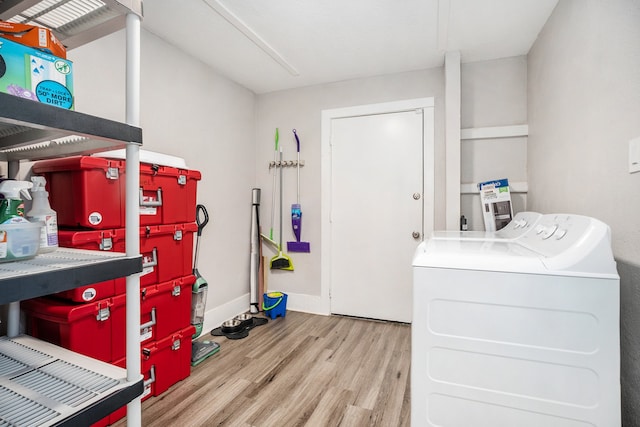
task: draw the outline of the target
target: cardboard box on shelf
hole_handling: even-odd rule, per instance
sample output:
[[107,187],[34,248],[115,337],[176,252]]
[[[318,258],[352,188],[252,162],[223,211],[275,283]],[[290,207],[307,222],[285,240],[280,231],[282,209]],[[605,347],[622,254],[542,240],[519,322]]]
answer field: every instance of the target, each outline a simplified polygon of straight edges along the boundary
[[14,23],[5,21],[0,21],[0,37],[8,39],[23,45],[35,48],[61,58],[66,59],[66,48],[49,29],[36,26],[18,23]]
[[73,83],[73,76],[72,63],[66,59],[60,58],[37,49],[20,44],[4,38],[0,38],[0,92],[6,93],[57,107],[74,110]]

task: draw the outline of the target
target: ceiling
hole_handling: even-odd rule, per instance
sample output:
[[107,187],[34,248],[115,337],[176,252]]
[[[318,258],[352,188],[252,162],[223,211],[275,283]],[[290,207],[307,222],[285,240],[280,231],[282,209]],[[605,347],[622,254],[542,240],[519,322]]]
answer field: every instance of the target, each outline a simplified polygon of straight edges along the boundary
[[219,73],[259,94],[279,90],[377,75],[397,73],[441,66],[446,51],[460,51],[462,62],[472,62],[527,54],[558,0],[185,0],[154,0],[145,2],[143,27],[173,45],[206,63]]

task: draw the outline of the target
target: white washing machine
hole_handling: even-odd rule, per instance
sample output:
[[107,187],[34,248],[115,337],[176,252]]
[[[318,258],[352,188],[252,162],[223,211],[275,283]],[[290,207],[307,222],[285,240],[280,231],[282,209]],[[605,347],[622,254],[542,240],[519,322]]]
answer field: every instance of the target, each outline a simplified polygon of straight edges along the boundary
[[412,426],[473,427],[584,427],[589,426],[614,427],[621,426],[619,324],[619,279],[611,249],[609,226],[595,219],[578,215],[521,213],[503,230],[493,233],[436,233],[418,247],[414,257],[411,388]]

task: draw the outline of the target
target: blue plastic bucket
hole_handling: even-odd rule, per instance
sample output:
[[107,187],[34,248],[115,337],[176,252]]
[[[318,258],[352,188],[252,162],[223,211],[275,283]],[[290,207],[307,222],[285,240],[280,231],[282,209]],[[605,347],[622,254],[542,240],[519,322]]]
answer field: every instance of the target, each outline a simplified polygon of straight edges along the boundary
[[285,317],[286,313],[287,294],[280,292],[271,292],[263,294],[263,303],[262,307],[264,311],[264,314],[272,319],[274,319],[279,316]]

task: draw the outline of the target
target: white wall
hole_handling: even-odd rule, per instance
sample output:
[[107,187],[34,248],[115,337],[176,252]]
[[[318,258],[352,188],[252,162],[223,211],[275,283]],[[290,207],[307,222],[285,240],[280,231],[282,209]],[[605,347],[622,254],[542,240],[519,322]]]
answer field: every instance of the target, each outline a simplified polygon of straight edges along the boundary
[[[275,127],[280,129],[280,142],[285,152],[285,159],[293,159],[295,155],[295,142],[291,129],[296,128],[301,140],[301,158],[306,162],[301,171],[301,203],[303,210],[303,227],[302,240],[311,242],[311,254],[289,253],[295,266],[295,272],[274,270],[269,272],[268,288],[296,294],[320,296],[320,166],[321,110],[431,96],[435,96],[436,222],[435,229],[444,229],[445,222],[444,201],[444,73],[442,67],[421,71],[341,82],[276,92],[258,96],[256,133],[257,149],[257,186],[262,188],[261,218],[264,229],[268,230],[271,212],[272,177],[269,173],[268,164],[273,158]],[[526,58],[519,57],[493,61],[465,64],[462,68],[462,115],[463,127],[508,125],[526,123]],[[483,142],[475,143],[463,142],[462,172],[463,182],[506,177],[516,181],[526,181],[526,138],[517,140]],[[294,239],[290,224],[290,205],[295,202],[295,169],[285,169],[284,218],[284,242]],[[471,224],[483,229],[477,196],[463,197],[463,206],[475,216]],[[519,210],[524,209],[524,196],[514,195],[514,203]],[[487,152],[496,157],[495,161],[486,163]],[[357,173],[357,159],[354,159],[354,173]],[[269,257],[276,254],[268,250],[264,253]]]
[[[141,126],[143,130],[143,149],[184,157],[189,168],[201,171],[202,179],[198,186],[198,202],[206,206],[211,219],[203,234],[200,251],[199,270],[209,283],[208,311],[231,301],[244,298],[249,291],[249,233],[251,201],[250,193],[255,177],[255,97],[252,92],[214,73],[208,66],[185,54],[150,33],[143,30],[141,44]],[[76,110],[119,121],[125,121],[125,35],[122,31],[69,52],[69,56],[74,63]],[[243,306],[248,309],[248,298]]]
[[614,252],[618,258],[640,261],[640,230],[637,219],[640,208],[640,174],[629,175],[627,165],[629,140],[640,135],[640,3],[634,0],[603,1],[599,0],[561,0],[529,54],[529,169],[531,206],[542,212],[564,211],[595,216],[612,226]]
[[[527,62],[525,56],[463,64],[461,68],[461,125],[463,129],[470,128],[518,125],[527,123]],[[461,141],[461,182],[474,184],[490,180],[508,178],[510,182],[525,182],[527,178],[527,137],[512,138],[467,140]],[[462,194],[461,199],[461,212],[468,220],[469,230],[485,230],[479,194]],[[526,210],[526,194],[511,193],[514,213]]]
[[621,280],[621,372],[623,425],[640,425],[640,294],[640,178],[640,173],[630,175],[627,168],[628,140],[640,136],[640,3],[636,0],[561,0],[528,55],[529,175],[529,203],[532,210],[548,213],[563,212],[582,214],[599,218],[610,225],[613,233],[613,247]]
[[[262,189],[261,221],[264,229],[269,230],[271,211],[272,177],[269,173],[268,164],[273,158],[275,127],[279,128],[285,159],[295,159],[295,141],[291,129],[296,128],[301,141],[301,158],[306,162],[301,171],[301,203],[303,214],[302,240],[311,242],[311,254],[289,253],[295,268],[294,272],[275,270],[269,272],[268,285],[270,290],[278,290],[293,294],[320,295],[320,196],[321,111],[327,109],[434,96],[436,101],[436,176],[440,177],[440,189],[444,175],[443,108],[444,77],[442,68],[361,79],[275,92],[257,96],[256,153],[257,186]],[[290,219],[290,206],[296,200],[295,169],[285,169],[284,216],[284,242],[294,240]],[[438,202],[436,219],[438,228],[444,227],[444,194],[439,190],[436,196]],[[264,250],[268,259],[275,254],[272,250]],[[358,169],[357,159],[354,159],[354,174]],[[366,214],[354,211],[354,215]],[[276,219],[276,237],[278,227]]]

